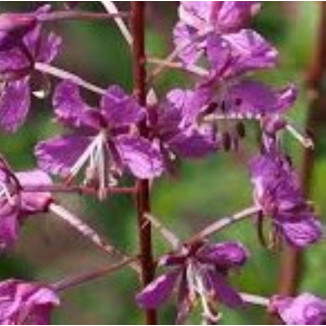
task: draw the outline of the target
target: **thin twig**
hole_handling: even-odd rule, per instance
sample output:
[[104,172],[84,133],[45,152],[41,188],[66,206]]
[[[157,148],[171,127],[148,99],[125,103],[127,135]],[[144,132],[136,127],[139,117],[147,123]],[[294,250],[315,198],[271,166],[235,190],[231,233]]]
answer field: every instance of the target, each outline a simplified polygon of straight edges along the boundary
[[154,64],[158,64],[166,67],[167,68],[182,70],[186,72],[189,72],[194,74],[200,77],[207,77],[209,74],[208,70],[205,69],[201,67],[194,65],[190,65],[186,66],[180,62],[167,62],[164,60],[156,58],[147,58],[147,63]]
[[80,11],[72,10],[68,10],[66,11],[59,11],[41,14],[37,15],[37,20],[40,22],[47,22],[63,20],[105,20],[121,18],[125,18],[129,16],[129,12],[109,13],[99,13]]
[[[132,36],[127,26],[123,20],[119,17],[117,17],[114,19],[120,31],[129,45],[130,46],[132,45],[133,39],[132,41]],[[119,12],[113,1],[102,0],[101,2],[109,14],[118,14]]]
[[152,224],[160,233],[163,237],[167,240],[174,250],[176,250],[180,249],[182,243],[178,237],[171,231],[164,226],[162,224],[157,218],[150,214],[145,214],[146,219],[148,219]]
[[121,262],[107,267],[103,267],[99,269],[72,276],[57,282],[51,286],[58,291],[64,291],[72,287],[78,286],[90,281],[96,280],[96,279],[108,276],[114,272],[118,271],[127,266],[132,266],[138,263],[137,262],[138,258],[130,258],[126,259]]
[[202,240],[210,236],[215,233],[220,231],[225,228],[230,226],[251,216],[260,212],[261,208],[254,206],[253,207],[247,208],[235,214],[228,217],[222,218],[211,224],[191,238],[188,242],[195,242],[199,240]]
[[[29,185],[25,184],[27,185],[22,185],[22,191],[32,193],[48,192],[53,193],[72,193],[79,194],[98,195],[98,189],[90,187],[82,186],[71,186],[62,184],[44,185]],[[133,187],[110,187],[105,189],[106,195],[125,194],[134,194],[137,190]]]
[[241,293],[240,295],[244,302],[249,303],[255,305],[266,307],[268,307],[270,303],[270,300],[267,298],[256,295],[244,293]]
[[78,76],[74,74],[48,64],[47,64],[39,62],[35,63],[35,65],[36,70],[41,72],[52,76],[62,80],[70,80],[75,83],[79,86],[102,96],[106,94],[106,90],[88,82],[84,80]]
[[160,60],[160,63],[159,63],[157,68],[151,73],[149,80],[151,81],[155,78],[159,76],[169,64],[169,63],[174,61],[178,56],[179,54],[190,46],[195,42],[199,40],[204,37],[212,31],[212,29],[206,29],[208,30],[204,30],[197,34],[195,38],[189,41],[188,40],[184,42],[178,46],[176,48],[173,52],[164,59]]
[[[125,259],[129,259],[106,240],[105,240],[92,228],[79,218],[77,217],[61,206],[54,203],[51,203],[48,208],[49,211],[53,213],[72,226],[76,230],[102,250],[106,252],[110,255],[121,257]],[[139,266],[134,264],[130,265],[135,271],[139,272]]]

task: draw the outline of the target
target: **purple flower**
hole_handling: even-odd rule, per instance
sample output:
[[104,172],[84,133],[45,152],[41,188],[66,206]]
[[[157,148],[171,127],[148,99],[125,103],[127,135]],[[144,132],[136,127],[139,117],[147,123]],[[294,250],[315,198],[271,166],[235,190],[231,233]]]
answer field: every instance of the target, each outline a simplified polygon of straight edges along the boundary
[[[183,107],[184,117],[184,121],[189,124],[198,125],[200,130],[205,130],[205,134],[208,139],[214,139],[220,144],[224,145],[224,135],[228,136],[234,145],[232,148],[236,149],[240,139],[245,136],[245,132],[239,133],[238,126],[242,125],[244,130],[243,121],[250,120],[258,121],[264,133],[272,137],[279,131],[285,128],[286,124],[284,114],[292,105],[296,98],[296,90],[293,85],[279,90],[275,90],[265,84],[255,81],[246,79],[235,80],[231,82],[217,81],[212,78],[201,83],[196,87],[195,91],[186,96],[179,96],[179,105]],[[228,121],[227,128],[224,126],[227,119]]]
[[179,253],[167,255],[161,259],[160,265],[172,267],[172,271],[162,275],[145,288],[142,292],[137,295],[136,299],[139,305],[148,309],[154,309],[165,302],[171,295],[175,287],[178,286],[178,313],[177,322],[182,324],[189,314],[197,297],[201,300],[204,318],[216,322],[217,317],[213,305],[213,301],[219,301],[233,308],[241,306],[243,302],[239,294],[230,287],[227,281],[227,275],[229,270],[243,266],[249,256],[248,252],[240,243],[234,242],[226,242],[212,245],[195,244],[189,245],[185,245]]
[[[5,82],[2,86],[0,100],[0,127],[7,132],[15,132],[24,123],[30,107],[32,86],[31,85],[31,79],[34,75],[34,64],[37,62],[48,63],[52,62],[58,53],[59,48],[61,44],[61,39],[52,33],[46,34],[42,28],[41,24],[31,25],[27,29],[23,28],[17,32],[22,33],[21,39],[16,42],[11,41],[11,46],[7,46],[4,50],[0,51],[0,80]],[[48,6],[40,8],[35,14],[35,19],[37,15],[49,10]],[[24,25],[23,21],[19,22]],[[32,14],[30,17],[34,17]]]
[[244,29],[239,32],[226,35],[222,37],[212,33],[207,39],[207,55],[211,68],[213,78],[218,79],[229,79],[251,71],[272,68],[276,65],[278,57],[278,53],[276,49],[260,35],[255,31],[247,29]]
[[259,3],[254,1],[250,2],[222,1],[192,1],[182,1],[179,8],[179,16],[180,20],[177,24],[174,30],[174,42],[179,53],[179,56],[184,63],[189,64],[195,63],[208,47],[207,40],[212,36],[218,38],[222,41],[227,34],[235,34],[241,31],[248,23],[251,17],[258,12],[260,7]]
[[251,177],[254,189],[254,199],[257,206],[261,208],[264,214],[272,217],[274,227],[276,232],[284,236],[287,242],[293,246],[299,248],[303,248],[318,241],[321,236],[321,226],[312,208],[307,203],[300,187],[300,183],[297,176],[288,160],[280,154],[276,152],[271,152],[260,155],[254,158],[250,164]]
[[51,194],[46,192],[38,193],[37,192],[29,193],[22,190],[22,186],[27,185],[48,185],[53,183],[46,173],[36,170],[25,172],[13,173],[6,165],[1,165],[0,170],[0,250],[8,249],[13,246],[17,239],[20,225],[25,221],[28,216],[45,211],[52,200]]
[[273,312],[277,312],[285,324],[290,325],[321,325],[325,324],[326,320],[326,301],[319,298],[313,295],[308,293],[304,293],[295,298],[284,297],[276,296],[272,298],[269,309]]
[[86,167],[85,182],[93,184],[99,187],[100,191],[105,189],[108,185],[116,185],[116,180],[126,167],[136,177],[142,179],[151,179],[160,175],[163,171],[163,163],[161,154],[150,141],[140,136],[135,126],[145,118],[145,109],[139,106],[134,98],[125,94],[119,86],[111,86],[101,100],[100,109],[91,108],[81,98],[78,87],[70,81],[64,81],[56,89],[53,102],[55,113],[59,120],[73,129],[73,133],[55,138],[39,143],[36,148],[36,154],[39,165],[44,170],[65,178],[73,178],[82,168]]
[[8,280],[0,283],[0,321],[1,325],[46,325],[50,324],[50,317],[52,310],[60,304],[59,298],[56,292],[48,286],[35,283],[29,283],[17,280]]
[[152,137],[157,144],[164,157],[166,162],[166,166],[170,166],[176,157],[182,157],[196,159],[202,158],[216,151],[217,147],[217,143],[203,128],[199,128],[196,124],[190,122],[187,118],[188,107],[192,105],[191,101],[193,93],[188,90],[175,89],[167,94],[167,98],[164,102],[154,106],[149,109],[149,124]]

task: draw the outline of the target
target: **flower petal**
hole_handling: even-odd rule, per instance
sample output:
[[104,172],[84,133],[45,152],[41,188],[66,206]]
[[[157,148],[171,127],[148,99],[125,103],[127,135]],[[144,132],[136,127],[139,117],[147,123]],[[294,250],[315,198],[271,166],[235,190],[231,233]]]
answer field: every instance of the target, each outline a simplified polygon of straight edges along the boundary
[[137,102],[133,97],[128,95],[118,86],[112,86],[107,90],[106,94],[102,97],[101,104],[101,110],[103,114],[106,118],[109,125],[112,126],[127,125],[136,123],[142,120],[145,116],[145,111]]
[[193,41],[196,37],[196,30],[189,26],[181,22],[179,22],[175,27],[173,31],[173,38],[176,49],[182,48],[183,49],[178,51],[178,57],[187,65],[195,64],[203,52],[203,48],[200,48],[199,43]]
[[326,318],[326,301],[319,298],[313,295],[308,293],[304,293],[295,298],[291,298],[287,297],[284,298],[276,296],[277,297],[272,298],[271,303],[269,307],[271,311],[276,311],[280,316],[283,321],[288,325],[320,325],[324,323]]
[[223,243],[219,243],[205,246],[198,252],[197,256],[204,261],[212,263],[217,266],[223,269],[226,269],[240,267],[244,265],[248,259],[250,255],[248,249],[244,245],[239,242],[225,242]]
[[169,298],[173,291],[174,286],[177,278],[179,274],[179,271],[173,271],[163,275],[159,277],[150,284],[141,292],[136,296],[136,300],[139,306],[148,309],[154,309],[162,304]]
[[164,169],[162,156],[160,152],[156,149],[152,143],[145,139],[140,137],[132,136],[121,136],[117,137],[115,143],[123,164],[128,167],[132,174],[136,177],[140,179],[151,179],[160,176],[163,172]]
[[322,230],[321,223],[314,218],[310,217],[304,218],[300,218],[299,220],[287,221],[281,221],[282,217],[277,217],[278,222],[277,225],[282,231],[287,241],[293,246],[300,249],[306,247],[319,241],[322,235]]
[[257,14],[260,8],[260,5],[258,1],[223,1],[221,5],[216,8],[212,8],[215,13],[213,11],[211,19],[213,23],[218,26],[220,31],[224,32],[233,32],[238,30],[243,27],[249,23],[250,18]]
[[65,80],[59,84],[56,88],[53,98],[53,105],[55,113],[59,120],[65,123],[70,126],[77,127],[81,127],[84,112],[92,108],[86,104],[81,97],[79,88],[76,84],[69,80]]
[[200,131],[194,130],[190,130],[181,132],[176,136],[169,140],[168,144],[170,145],[174,152],[182,157],[191,158],[203,158],[210,154],[214,153],[217,148],[217,143],[213,142],[210,136],[199,132]]
[[209,288],[210,289],[214,292],[216,299],[220,301],[226,305],[232,308],[237,308],[242,307],[244,303],[240,295],[234,290],[230,287],[225,278],[222,274],[214,272],[215,271],[207,271],[206,276]]
[[260,35],[252,30],[246,29],[234,34],[223,35],[223,38],[229,45],[231,49],[229,62],[231,62],[229,69],[224,73],[229,77],[253,70],[272,68],[276,65],[278,56],[278,51]]
[[277,111],[279,103],[279,100],[275,91],[268,86],[260,82],[249,80],[245,80],[229,88],[229,98],[231,103],[235,103],[239,102],[239,104],[234,104],[232,111],[243,114],[258,114],[273,113]]
[[19,127],[24,123],[30,107],[30,94],[29,79],[25,77],[25,79],[9,82],[2,87],[0,98],[0,127],[9,132],[16,132]]
[[12,247],[15,243],[18,237],[19,228],[18,215],[18,211],[17,207],[13,207],[7,202],[3,202],[0,206],[0,250],[6,250]]
[[52,288],[35,283],[29,283],[11,279],[0,283],[0,323],[4,325],[8,324],[11,325],[45,325],[50,323],[50,314],[53,308],[59,305],[60,301],[58,296]]
[[58,54],[62,43],[62,38],[51,32],[43,37],[39,46],[38,51],[36,54],[36,59],[38,62],[49,63],[53,61]]
[[71,136],[65,136],[53,138],[52,139],[41,142],[36,146],[35,153],[39,167],[43,170],[50,173],[60,176],[64,178],[69,176],[70,168],[75,164],[78,159],[86,149],[90,143],[91,139],[87,137],[83,137],[75,136],[69,135]]
[[179,16],[181,21],[187,25],[197,29],[199,29],[208,23],[211,9],[212,3],[211,1],[181,1],[179,8]]
[[[45,211],[52,199],[52,194],[49,192],[29,192],[21,191],[21,209],[27,214],[33,214]],[[32,185],[42,186],[51,185],[52,181],[48,174],[42,171],[38,170],[31,170],[33,171],[21,172],[16,173],[16,176],[19,182],[22,186],[34,186]]]

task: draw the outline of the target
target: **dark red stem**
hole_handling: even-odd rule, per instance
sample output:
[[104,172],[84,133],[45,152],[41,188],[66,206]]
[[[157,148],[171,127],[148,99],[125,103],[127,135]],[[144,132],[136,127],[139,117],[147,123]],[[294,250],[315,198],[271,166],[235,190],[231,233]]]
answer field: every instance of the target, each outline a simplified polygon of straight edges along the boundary
[[[153,280],[155,272],[155,265],[153,260],[152,247],[151,226],[146,219],[145,215],[150,212],[150,185],[149,180],[139,180],[137,183],[137,192],[136,196],[139,234],[140,248],[140,262],[142,273],[142,280],[143,286],[148,285]],[[145,61],[146,57],[145,52],[145,13],[144,13],[146,2],[142,1],[131,2],[131,21],[133,41],[133,66],[134,92],[138,99],[140,105],[145,106],[146,104],[146,74]],[[146,323],[149,325],[157,324],[157,316],[155,310],[146,310]],[[143,122],[140,127],[141,136],[148,137],[146,122]]]
[[[318,143],[320,139],[320,135],[326,123],[326,95],[322,85],[325,80],[326,74],[326,2],[319,2],[320,8],[321,18],[317,41],[318,42],[312,67],[308,72],[307,88],[311,98],[311,102],[309,106],[306,126],[307,130],[313,131],[315,135],[316,148],[318,149]],[[287,247],[281,267],[279,282],[279,293],[286,296],[295,295],[297,291],[301,277],[302,266],[303,262],[303,254],[300,252]],[[309,196],[311,192],[311,184],[315,160],[315,152],[309,149],[305,149],[303,157],[301,176],[301,182],[306,196]]]

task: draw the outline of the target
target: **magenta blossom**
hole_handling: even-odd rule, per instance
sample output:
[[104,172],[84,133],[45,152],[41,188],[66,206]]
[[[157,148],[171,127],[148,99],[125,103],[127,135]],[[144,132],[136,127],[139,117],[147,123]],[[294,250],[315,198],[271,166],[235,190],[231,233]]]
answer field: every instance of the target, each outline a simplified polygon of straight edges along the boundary
[[279,313],[278,314],[286,325],[324,325],[326,321],[326,301],[319,298],[313,295],[308,293],[304,293],[295,298],[275,296],[271,301],[269,308],[271,312]]
[[[61,44],[61,38],[52,33],[46,34],[42,28],[41,24],[32,25],[33,28],[28,28],[22,39],[16,45],[16,43],[4,50],[0,52],[0,80],[5,82],[2,86],[0,100],[0,127],[7,132],[15,132],[24,123],[30,107],[31,97],[31,80],[34,74],[34,66],[35,62],[48,63],[52,62],[57,55]],[[48,6],[40,8],[35,14],[35,16],[49,10]]]
[[259,10],[260,4],[254,1],[245,1],[241,2],[231,1],[181,1],[179,9],[179,21],[174,30],[174,41],[177,49],[182,48],[179,52],[179,56],[184,63],[189,64],[195,63],[207,47],[207,38],[213,35],[222,39],[226,35],[238,32],[247,25],[251,17],[255,15]]
[[155,105],[148,110],[149,120],[149,124],[151,136],[160,149],[166,162],[165,166],[170,166],[176,158],[183,158],[198,159],[203,158],[210,154],[214,153],[218,149],[218,144],[204,128],[201,128],[187,119],[187,106],[193,95],[191,91],[184,91],[180,89],[175,89],[167,94],[166,100],[162,103]]
[[39,143],[36,148],[36,154],[39,165],[44,170],[65,178],[73,178],[82,168],[86,167],[85,183],[95,183],[101,191],[110,185],[114,185],[117,179],[126,168],[136,177],[142,179],[151,179],[160,175],[163,171],[163,161],[160,153],[150,141],[140,136],[136,125],[145,119],[145,109],[139,106],[134,98],[125,94],[119,86],[111,86],[101,100],[100,109],[91,108],[81,99],[78,87],[70,81],[64,81],[57,87],[53,102],[56,115],[60,121],[73,129],[73,133],[68,135],[58,137]]
[[226,242],[212,245],[195,244],[184,246],[180,253],[172,254],[166,256],[161,259],[160,264],[164,266],[173,267],[173,270],[159,277],[138,294],[136,299],[139,305],[148,309],[155,309],[170,297],[175,287],[178,286],[178,313],[177,322],[182,324],[189,314],[197,297],[201,300],[203,307],[203,314],[205,319],[216,322],[218,318],[213,306],[213,301],[219,301],[231,307],[235,308],[241,306],[243,302],[239,294],[230,287],[227,281],[227,273],[232,269],[242,267],[248,258],[249,254],[245,247],[241,244],[236,242]]
[[254,189],[254,199],[257,206],[261,208],[264,214],[272,217],[274,227],[276,232],[284,237],[288,243],[297,248],[303,248],[318,241],[321,236],[321,225],[317,219],[312,207],[307,203],[301,189],[299,180],[290,163],[287,159],[277,152],[263,154],[256,157],[251,161],[250,165],[251,177]]
[[25,185],[48,185],[53,183],[46,173],[38,170],[14,173],[6,166],[2,165],[0,169],[0,249],[8,249],[16,242],[19,231],[19,226],[25,221],[28,216],[46,211],[48,206],[52,200],[51,194],[46,192],[38,193],[27,193],[21,188]]
[[29,283],[17,280],[8,280],[0,283],[0,321],[1,325],[46,325],[50,324],[50,317],[53,309],[60,304],[60,300],[56,292],[50,287],[35,283]]

